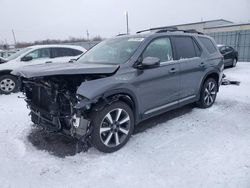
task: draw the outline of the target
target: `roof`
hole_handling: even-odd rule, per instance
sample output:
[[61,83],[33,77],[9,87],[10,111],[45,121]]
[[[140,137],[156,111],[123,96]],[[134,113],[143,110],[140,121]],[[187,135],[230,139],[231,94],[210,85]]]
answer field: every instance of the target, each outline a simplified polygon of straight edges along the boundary
[[250,22],[245,22],[247,23],[234,23],[222,25],[216,26],[205,27],[205,29],[215,28],[228,27],[239,26],[250,25]]
[[204,23],[208,23],[222,21],[226,22],[230,24],[231,23],[232,24],[234,23],[228,20],[222,19],[214,19],[216,20],[212,20],[197,22],[193,22],[184,24],[180,24],[168,26],[169,27],[181,26],[190,25],[200,24]]
[[217,44],[217,47],[222,47],[226,45],[223,44]]
[[66,48],[71,48],[85,52],[86,50],[86,49],[80,46],[74,45],[61,45],[57,44],[59,45],[54,44],[50,44],[48,45],[37,45],[29,46],[28,48],[36,49],[43,48],[54,48],[52,47],[57,48],[55,47],[59,48],[57,47]]

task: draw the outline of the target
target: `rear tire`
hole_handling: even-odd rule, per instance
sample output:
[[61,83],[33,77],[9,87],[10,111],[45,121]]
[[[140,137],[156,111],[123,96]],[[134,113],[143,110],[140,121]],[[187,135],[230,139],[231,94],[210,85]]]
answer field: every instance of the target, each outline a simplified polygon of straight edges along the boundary
[[133,112],[129,106],[125,103],[120,101],[116,101],[108,106],[106,106],[98,112],[93,112],[89,115],[92,121],[93,131],[91,135],[91,141],[95,148],[102,152],[107,153],[115,152],[123,147],[128,141],[132,134],[134,130],[134,117]]
[[208,78],[204,83],[201,89],[200,98],[198,102],[197,101],[198,107],[203,108],[207,108],[211,107],[214,103],[216,99],[218,88],[218,84],[214,78]]
[[7,94],[5,95],[16,92],[19,90],[19,84],[17,78],[11,75],[2,75],[4,76],[0,76],[0,94]]

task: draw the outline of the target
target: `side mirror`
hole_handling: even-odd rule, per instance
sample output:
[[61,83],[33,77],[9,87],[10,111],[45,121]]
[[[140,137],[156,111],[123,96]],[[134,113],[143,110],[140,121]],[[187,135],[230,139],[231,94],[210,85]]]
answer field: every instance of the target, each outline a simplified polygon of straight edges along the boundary
[[30,61],[34,58],[30,56],[29,56],[25,56],[21,58],[21,61]]
[[140,68],[152,68],[160,65],[160,59],[156,57],[146,57],[146,59],[145,57],[140,65],[137,66]]
[[70,63],[74,63],[78,60],[76,59],[72,59],[68,62]]

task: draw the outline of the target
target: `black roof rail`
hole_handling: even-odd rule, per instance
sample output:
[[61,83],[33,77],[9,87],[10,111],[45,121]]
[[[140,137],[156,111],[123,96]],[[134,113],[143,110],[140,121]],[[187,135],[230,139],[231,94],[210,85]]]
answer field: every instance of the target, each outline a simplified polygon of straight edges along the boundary
[[184,32],[189,33],[195,33],[203,35],[205,34],[194,29],[187,29],[189,30],[184,30]]
[[138,30],[137,34],[144,32],[151,31],[155,31],[156,29],[156,33],[171,32],[176,32],[178,31],[186,33],[195,33],[203,35],[203,33],[201,32],[196,31],[198,30],[193,29],[183,30],[179,29],[176,27],[156,27],[158,28],[153,28],[145,30],[139,31]]
[[144,32],[150,31],[161,30],[175,30],[178,28],[176,27],[155,27],[157,28],[152,28],[144,30],[143,30],[136,32],[138,34]]

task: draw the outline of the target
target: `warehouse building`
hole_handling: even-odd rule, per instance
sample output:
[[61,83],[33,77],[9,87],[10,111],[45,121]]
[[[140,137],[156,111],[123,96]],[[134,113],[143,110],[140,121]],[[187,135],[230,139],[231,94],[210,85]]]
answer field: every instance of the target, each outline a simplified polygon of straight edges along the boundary
[[218,45],[219,44],[223,44],[231,46],[235,48],[239,53],[239,61],[246,61],[250,62],[250,23],[234,23],[230,21],[222,19],[217,19],[219,20],[214,20],[198,22],[185,24],[175,25],[169,27],[176,27],[179,29],[185,30],[190,29],[194,29],[198,31],[206,34],[214,38]]

